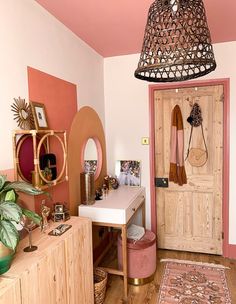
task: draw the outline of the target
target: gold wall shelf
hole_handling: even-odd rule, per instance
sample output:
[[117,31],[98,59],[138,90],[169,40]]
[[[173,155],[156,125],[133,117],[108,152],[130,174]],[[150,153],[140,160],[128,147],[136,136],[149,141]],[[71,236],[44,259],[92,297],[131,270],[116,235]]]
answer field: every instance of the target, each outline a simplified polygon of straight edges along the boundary
[[[24,136],[32,136],[33,160],[33,167],[34,169],[33,174],[32,183],[36,188],[41,189],[45,189],[51,186],[54,186],[58,184],[68,180],[67,154],[67,147],[66,130],[14,130],[12,135],[13,143],[14,167],[15,179],[18,180],[22,179],[23,180],[29,182],[23,175],[21,171],[19,154],[20,152],[21,143],[20,139]],[[50,138],[55,137],[59,141],[62,151],[63,155],[62,162],[62,167],[60,171],[55,179],[50,181],[45,178],[40,168],[40,152],[43,145],[46,153],[50,153]]]

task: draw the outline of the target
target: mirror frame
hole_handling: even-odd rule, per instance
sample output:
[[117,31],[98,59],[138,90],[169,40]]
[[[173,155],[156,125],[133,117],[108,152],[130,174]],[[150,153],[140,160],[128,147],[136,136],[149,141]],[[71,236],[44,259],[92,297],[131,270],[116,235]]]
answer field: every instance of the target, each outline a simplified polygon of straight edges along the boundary
[[69,197],[70,215],[78,215],[78,206],[81,202],[80,191],[80,175],[84,170],[81,162],[83,149],[86,142],[88,138],[92,138],[99,142],[100,146],[99,153],[99,158],[102,158],[102,162],[100,162],[101,168],[95,181],[95,189],[103,185],[103,179],[107,174],[106,151],[105,136],[102,123],[97,113],[91,107],[85,106],[80,109],[76,114],[72,123],[68,141],[68,159],[69,193]]

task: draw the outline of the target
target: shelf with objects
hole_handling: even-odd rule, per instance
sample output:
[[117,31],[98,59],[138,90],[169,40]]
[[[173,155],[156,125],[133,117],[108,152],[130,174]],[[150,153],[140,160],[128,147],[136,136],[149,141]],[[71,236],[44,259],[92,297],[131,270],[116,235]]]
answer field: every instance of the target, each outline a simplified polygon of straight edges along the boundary
[[[32,184],[39,189],[45,189],[51,186],[54,186],[68,180],[67,155],[67,147],[66,130],[14,130],[12,135],[13,143],[14,164],[15,180],[23,180]],[[56,149],[56,153],[52,153],[52,149]]]

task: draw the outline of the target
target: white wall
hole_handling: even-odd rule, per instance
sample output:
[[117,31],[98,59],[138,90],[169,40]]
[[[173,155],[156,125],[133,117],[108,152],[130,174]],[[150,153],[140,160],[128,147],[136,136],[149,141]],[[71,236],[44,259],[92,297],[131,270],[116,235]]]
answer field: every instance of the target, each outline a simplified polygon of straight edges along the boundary
[[13,119],[13,114],[10,109],[14,97],[20,96],[28,101],[27,65],[78,85],[77,90],[79,107],[86,105],[93,107],[98,113],[104,124],[104,98],[103,75],[103,58],[99,55],[51,15],[36,2],[31,0],[2,0],[0,3],[0,103],[0,141],[1,145],[0,152],[0,170],[8,169],[13,167],[11,135],[11,130],[15,129],[16,125]]
[[[104,68],[105,106],[107,151],[108,167],[110,173],[114,173],[115,161],[119,159],[137,159],[142,161],[142,185],[146,187],[147,193],[147,222],[150,226],[150,183],[149,146],[141,146],[141,137],[145,136],[149,136],[149,105],[148,84],[147,82],[135,79],[133,75],[138,63],[139,58],[138,54],[131,55],[105,58]],[[229,226],[230,232],[230,244],[236,244],[236,223],[235,219],[236,211],[236,189],[235,185],[236,177],[236,161],[235,157],[236,153],[236,140],[233,133],[236,128],[236,51],[236,42],[224,43],[214,45],[214,49],[217,63],[217,69],[203,78],[207,79],[230,78],[230,102],[231,113],[230,118],[231,138],[230,155],[231,153],[230,164],[230,222]]]

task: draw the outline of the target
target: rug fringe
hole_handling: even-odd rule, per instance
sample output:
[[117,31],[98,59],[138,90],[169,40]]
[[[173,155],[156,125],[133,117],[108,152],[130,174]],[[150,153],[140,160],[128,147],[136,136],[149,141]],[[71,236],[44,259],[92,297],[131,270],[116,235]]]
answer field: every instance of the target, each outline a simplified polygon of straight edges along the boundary
[[208,263],[203,262],[199,262],[188,260],[171,259],[161,259],[160,262],[170,262],[181,263],[194,265],[195,263],[195,265],[206,266],[215,268],[226,269],[230,269],[230,268],[220,264]]

